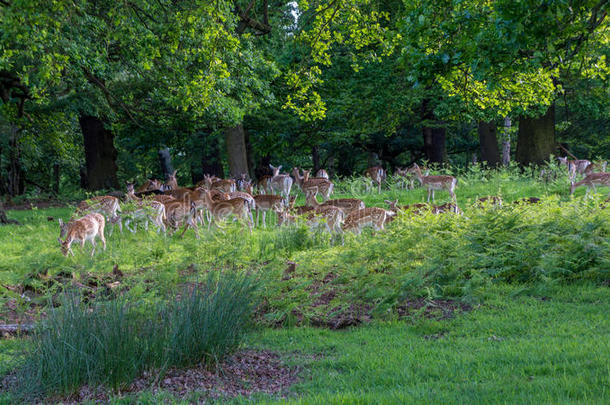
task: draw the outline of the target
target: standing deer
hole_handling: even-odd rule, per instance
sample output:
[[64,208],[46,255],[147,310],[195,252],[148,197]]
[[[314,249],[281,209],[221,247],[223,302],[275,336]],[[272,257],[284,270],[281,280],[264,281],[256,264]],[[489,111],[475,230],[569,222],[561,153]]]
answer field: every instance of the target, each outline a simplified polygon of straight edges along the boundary
[[89,213],[98,213],[103,215],[107,221],[113,223],[118,223],[120,232],[122,232],[122,225],[120,221],[118,221],[118,213],[120,212],[119,199],[113,196],[95,196],[80,202],[77,207],[76,212],[77,215],[83,215]]
[[383,181],[385,181],[386,177],[386,173],[382,166],[375,166],[371,167],[366,170],[364,175],[372,180],[374,184],[376,184],[378,189],[378,193],[381,193],[381,185]]
[[74,242],[80,242],[83,249],[87,240],[91,242],[92,246],[91,256],[93,256],[95,251],[95,239],[98,235],[102,242],[104,251],[106,248],[106,241],[104,235],[105,219],[100,213],[91,213],[82,217],[82,218],[71,221],[66,224],[60,219],[59,222],[62,232],[66,234],[66,238],[63,242],[60,235],[59,241],[63,255],[66,256],[70,253],[74,256],[71,246]]
[[566,157],[558,157],[559,162],[560,166],[565,165],[568,169],[569,176],[571,180],[575,180],[576,174],[585,174],[586,170],[592,163],[588,160],[570,160]]
[[[134,185],[128,182],[127,187],[126,201],[134,203],[135,209],[122,214],[125,219],[125,225],[133,234],[137,229],[137,222],[144,222],[145,230],[148,230],[149,221],[153,223],[157,229],[157,232],[161,231],[165,232],[166,230],[165,224],[166,216],[165,207],[163,203],[150,199],[142,199],[136,196],[134,190]],[[134,227],[130,229],[129,225],[134,221]]]
[[283,197],[286,204],[287,204],[293,182],[292,178],[286,174],[279,174],[282,166],[275,167],[271,165],[269,165],[273,171],[273,175],[270,181],[270,187],[273,192],[277,192]]
[[267,211],[275,211],[279,216],[279,212],[282,211],[283,205],[283,198],[280,196],[263,194],[261,195],[254,196],[255,204],[257,215],[256,225],[258,226],[260,213],[262,212],[263,223],[263,227],[267,228],[266,227],[266,215]]
[[308,193],[306,196],[306,204],[314,209],[315,214],[321,215],[322,217],[326,219],[326,227],[329,232],[334,231],[340,233],[342,232],[341,223],[344,221],[345,213],[340,207],[332,205],[319,204],[316,198],[316,193]]
[[352,231],[357,234],[360,234],[363,228],[367,226],[372,226],[374,230],[384,230],[384,225],[388,217],[395,215],[395,213],[378,207],[370,207],[351,212],[346,218],[343,227],[344,231]]
[[172,201],[165,203],[166,219],[167,225],[172,229],[172,233],[179,229],[179,228],[184,222],[184,229],[180,237],[184,235],[186,231],[189,227],[193,228],[197,239],[199,239],[198,229],[195,218],[196,211],[195,206],[192,202],[178,201]]
[[322,178],[329,179],[329,176],[325,169],[319,169],[316,174],[317,179],[318,178]]
[[414,173],[417,178],[422,186],[428,190],[428,197],[427,202],[430,203],[430,196],[434,202],[434,194],[435,190],[439,190],[446,189],[450,194],[452,199],[455,200],[455,193],[454,191],[457,183],[457,179],[453,176],[443,175],[434,176],[426,175],[427,176],[422,175],[421,171],[418,165],[414,163],[413,167],[408,170],[410,173]]
[[365,208],[365,204],[362,200],[351,198],[347,198],[328,200],[322,203],[323,204],[318,204],[316,199],[315,194],[311,193],[306,196],[306,205],[313,207],[322,206],[332,206],[337,207],[343,210],[346,215],[354,211]]
[[305,194],[313,193],[315,195],[319,192],[323,197],[325,201],[329,199],[333,191],[334,186],[332,182],[327,179],[323,178],[309,178],[310,170],[303,170],[303,174],[302,189]]
[[592,187],[595,193],[596,191],[596,186],[610,186],[610,173],[591,173],[582,180],[578,182],[574,183],[572,180],[571,184],[570,195],[574,193],[575,189],[579,187],[584,185],[587,187],[586,194],[587,195]]
[[[245,220],[251,233],[252,233],[252,225],[248,202],[244,199],[239,197],[223,201],[215,201],[213,200],[210,192],[206,192],[204,202],[211,214],[211,218],[217,225],[219,221],[226,219],[230,215],[234,215],[238,218]],[[208,225],[208,231],[211,225],[211,220]]]
[[166,183],[163,191],[168,190],[174,190],[179,188],[177,183],[177,179],[176,176],[177,170],[174,170],[174,172],[168,175]]

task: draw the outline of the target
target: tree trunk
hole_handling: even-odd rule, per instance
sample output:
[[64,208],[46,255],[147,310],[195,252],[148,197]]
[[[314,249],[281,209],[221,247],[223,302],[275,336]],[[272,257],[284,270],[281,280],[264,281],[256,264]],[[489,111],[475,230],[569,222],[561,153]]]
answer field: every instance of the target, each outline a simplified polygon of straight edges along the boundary
[[315,176],[318,171],[321,167],[320,162],[319,148],[317,145],[313,145],[315,146],[312,146],[312,157],[313,169],[312,171],[314,175]]
[[446,145],[446,130],[436,118],[430,104],[430,100],[426,99],[422,102],[422,116],[423,126],[422,131],[424,142],[424,152],[429,162],[436,163],[443,163],[446,159],[447,154]]
[[544,115],[538,118],[534,118],[522,117],[519,121],[519,129],[516,156],[516,160],[522,165],[534,164],[539,166],[549,160],[550,156],[556,149],[555,136],[555,106],[553,103]]
[[117,159],[117,152],[114,146],[113,141],[114,136],[111,131],[104,126],[104,122],[99,117],[84,115],[79,117],[79,121],[83,135],[85,156],[87,187],[89,190],[110,189],[118,189],[116,157]]
[[174,168],[172,164],[169,148],[159,149],[158,154],[159,160],[164,179],[167,180],[170,175],[174,173]]
[[238,177],[242,174],[249,174],[248,168],[244,129],[242,123],[234,127],[225,129],[225,139],[229,164],[231,177]]
[[21,224],[17,221],[13,219],[8,219],[3,205],[1,201],[0,202],[0,224],[12,224],[19,225]]
[[480,143],[481,161],[486,163],[488,166],[493,167],[497,166],[500,162],[500,154],[498,145],[496,124],[493,122],[486,122],[480,121],[478,124],[478,132]]
[[502,144],[502,162],[503,166],[508,167],[510,164],[511,141],[510,136],[511,124],[512,126],[510,117],[506,116],[504,120],[504,132]]
[[16,126],[12,125],[10,126],[9,145],[9,163],[7,191],[10,196],[22,195],[24,191],[24,178],[21,163],[19,136],[20,129]]
[[220,151],[219,142],[216,136],[214,136],[210,133],[202,132],[203,142],[203,149],[201,165],[203,175],[207,174],[220,177],[224,177],[224,172],[220,156]]

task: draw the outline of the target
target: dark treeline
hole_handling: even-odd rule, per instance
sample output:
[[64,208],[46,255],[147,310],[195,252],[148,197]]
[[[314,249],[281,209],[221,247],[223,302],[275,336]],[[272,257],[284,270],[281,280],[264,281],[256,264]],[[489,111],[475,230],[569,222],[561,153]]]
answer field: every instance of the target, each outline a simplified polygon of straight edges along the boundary
[[140,0],[127,3],[110,1],[79,1],[67,6],[61,1],[0,1],[1,56],[0,65],[0,194],[14,196],[36,189],[49,194],[68,193],[80,187],[90,190],[121,188],[124,182],[163,176],[175,168],[182,184],[196,183],[205,174],[258,177],[268,173],[268,163],[327,170],[333,175],[359,174],[370,165],[381,164],[390,170],[419,161],[465,166],[476,160],[494,168],[508,158],[522,164],[542,164],[555,154],[592,159],[607,158],[610,150],[610,94],[606,61],[610,55],[607,1],[548,2],[531,0],[411,2],[394,1],[306,2],[254,0],[212,2]]

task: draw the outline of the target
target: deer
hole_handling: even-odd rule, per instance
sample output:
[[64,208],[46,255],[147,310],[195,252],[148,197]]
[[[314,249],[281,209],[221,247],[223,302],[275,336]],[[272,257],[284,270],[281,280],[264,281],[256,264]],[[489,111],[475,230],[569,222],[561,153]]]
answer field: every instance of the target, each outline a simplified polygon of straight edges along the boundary
[[429,205],[425,203],[419,203],[401,206],[397,205],[399,200],[389,201],[391,200],[383,200],[390,208],[391,212],[398,213],[400,210],[405,212],[410,211],[416,214],[421,214],[423,211],[431,209]]
[[256,185],[257,185],[257,189],[259,193],[263,192],[266,194],[271,194],[272,190],[271,189],[270,183],[273,176],[267,175],[263,175],[258,181]]
[[334,187],[333,183],[327,179],[323,178],[311,178],[309,177],[311,170],[303,170],[303,181],[301,186],[302,190],[306,195],[309,193],[317,194],[319,192],[322,196],[325,201],[329,199]]
[[223,201],[215,201],[213,200],[210,192],[206,192],[204,203],[211,214],[211,220],[208,225],[208,230],[210,230],[212,219],[217,225],[220,220],[223,220],[230,215],[233,214],[237,217],[245,220],[251,233],[252,233],[252,225],[248,202],[244,199],[239,197]]
[[361,233],[363,228],[367,226],[372,226],[374,230],[384,230],[384,225],[388,217],[396,215],[395,213],[378,207],[370,207],[351,212],[346,218],[343,225],[343,230],[348,231],[352,231],[357,234]]
[[380,166],[375,166],[369,168],[365,170],[364,176],[369,178],[376,184],[378,189],[378,193],[381,193],[381,186],[382,182],[386,180],[386,171]]
[[106,241],[104,235],[105,219],[100,213],[90,213],[78,219],[65,223],[60,218],[59,223],[63,233],[66,235],[66,239],[62,242],[61,236],[57,239],[60,244],[63,255],[67,257],[69,253],[73,256],[75,255],[70,246],[75,242],[80,242],[83,249],[86,241],[90,241],[92,245],[91,257],[93,257],[95,250],[95,239],[98,235],[103,245],[103,249],[106,250]]
[[293,182],[292,178],[286,174],[280,174],[281,166],[276,167],[269,165],[273,171],[273,175],[270,181],[270,187],[272,191],[280,194],[284,199],[285,203],[287,203],[290,193]]
[[576,174],[585,174],[586,169],[592,164],[589,160],[576,159],[578,160],[570,160],[566,157],[558,157],[559,162],[560,166],[565,165],[568,169],[569,176],[571,180],[575,180]]
[[322,203],[323,204],[318,204],[315,194],[311,193],[306,195],[306,205],[311,207],[324,206],[332,206],[337,207],[343,210],[346,215],[356,210],[365,208],[365,205],[363,201],[358,199],[352,198],[347,198],[328,200]]
[[172,233],[179,229],[179,228],[184,222],[184,229],[180,237],[183,237],[186,231],[189,227],[193,228],[196,238],[199,239],[198,228],[195,219],[196,210],[195,209],[195,204],[191,202],[179,201],[175,200],[164,204],[166,213],[166,221],[168,226],[172,228],[173,232]]
[[278,225],[280,226],[286,223],[290,223],[294,224],[300,216],[304,216],[307,222],[308,226],[313,227],[319,226],[323,224],[326,230],[330,233],[342,233],[343,230],[341,226],[345,215],[343,211],[337,207],[329,206],[320,206],[316,209],[312,208],[300,215],[294,215],[289,213],[289,209],[284,209],[278,213]]
[[300,215],[301,215],[308,212],[313,211],[314,208],[306,205],[300,206],[295,207],[294,205],[296,200],[296,196],[291,196],[289,200],[288,209],[289,212],[293,214]]
[[414,164],[408,171],[415,174],[416,178],[419,180],[420,184],[428,190],[428,197],[427,202],[430,203],[430,196],[434,202],[434,194],[435,190],[439,190],[446,189],[450,194],[452,199],[455,201],[456,197],[454,191],[458,180],[455,177],[446,175],[438,175],[434,176],[426,175],[427,176],[422,175],[421,171],[418,165]]
[[120,221],[117,221],[118,213],[120,212],[119,199],[113,196],[95,196],[81,202],[77,205],[76,214],[79,215],[83,215],[89,213],[98,213],[104,215],[107,220],[114,224],[118,222],[119,229],[122,233],[122,225]]
[[266,228],[266,213],[269,211],[274,211],[277,215],[283,208],[283,198],[280,196],[265,194],[261,194],[253,197],[255,201],[255,206],[257,213],[256,225],[258,226],[260,213],[262,212],[263,227]]
[[596,162],[589,165],[587,167],[584,174],[587,175],[596,172],[606,172],[607,165],[607,161],[602,161],[604,162]]
[[217,180],[211,183],[210,185],[210,189],[214,189],[225,193],[231,193],[236,191],[236,184],[235,180],[231,179],[220,179],[222,180]]
[[[340,223],[344,221],[345,211],[341,207],[334,205],[323,203],[325,204],[319,204],[316,198],[316,194],[311,192],[306,195],[306,205],[311,206],[316,214],[322,214],[327,220],[327,222],[329,233],[331,229],[338,232],[343,232],[340,228]],[[352,206],[348,204],[349,208],[353,208]],[[341,211],[341,215],[336,211]]]
[[610,173],[603,173],[592,173],[588,175],[582,180],[578,182],[574,183],[573,181],[571,182],[570,195],[574,193],[576,188],[584,185],[587,187],[586,194],[587,195],[592,187],[594,192],[596,192],[596,186],[610,186]]
[[462,216],[462,212],[458,206],[454,203],[444,203],[446,204],[438,205],[433,205],[432,208],[432,213],[435,214],[447,213],[451,212]]
[[176,176],[177,170],[174,170],[173,173],[167,175],[167,180],[164,186],[164,190],[163,191],[179,189]]
[[523,197],[523,198],[513,201],[513,204],[518,205],[523,205],[527,204],[531,205],[533,204],[537,204],[541,202],[541,199],[536,197]]
[[155,179],[149,179],[135,191],[136,194],[143,193],[151,191],[156,191],[161,190],[163,185],[159,180]]
[[[135,209],[125,215],[125,206],[123,216],[125,219],[125,227],[133,233],[136,231],[138,222],[143,220],[145,228],[147,231],[149,222],[153,223],[157,229],[157,232],[161,231],[165,232],[166,230],[165,224],[166,216],[165,207],[163,203],[150,199],[143,199],[136,196],[134,190],[134,185],[128,182],[127,187],[126,201],[134,203]],[[128,226],[133,220],[134,224],[133,229]]]
[[177,201],[176,198],[170,195],[167,195],[164,194],[160,195],[156,195],[152,196],[152,200],[165,204],[173,201]]

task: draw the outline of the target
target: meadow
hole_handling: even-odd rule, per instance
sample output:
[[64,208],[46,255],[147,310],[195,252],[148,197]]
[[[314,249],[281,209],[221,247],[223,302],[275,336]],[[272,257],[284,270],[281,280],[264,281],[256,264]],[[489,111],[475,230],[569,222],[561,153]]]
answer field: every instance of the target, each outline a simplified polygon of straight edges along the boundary
[[[583,188],[570,197],[567,175],[557,169],[553,180],[542,181],[539,171],[521,172],[516,168],[487,172],[475,166],[458,173],[457,201],[464,214],[418,215],[402,213],[382,231],[333,235],[301,225],[277,228],[273,217],[266,228],[257,227],[252,234],[237,223],[226,223],[222,229],[200,229],[200,240],[189,229],[183,238],[142,231],[107,234],[108,248],[89,257],[90,246],[74,247],[75,257],[64,257],[59,250],[57,218],[69,218],[72,207],[8,212],[24,225],[0,227],[0,303],[9,317],[35,319],[61,304],[63,291],[74,291],[82,302],[123,300],[142,303],[149,309],[170,301],[177,291],[205,282],[211,274],[234,274],[250,277],[257,286],[251,300],[255,305],[252,324],[238,346],[275,351],[287,365],[299,370],[299,380],[281,393],[287,398],[264,394],[230,399],[237,402],[253,399],[266,403],[289,400],[295,403],[607,403],[610,398],[610,321],[610,291],[610,209],[603,209],[606,190],[586,196]],[[384,200],[399,200],[400,205],[425,201],[425,189],[406,190],[391,180],[380,194],[368,190],[361,178],[337,181],[334,198],[357,196],[369,206],[385,206]],[[195,402],[206,400],[208,393],[194,392],[181,399],[162,389],[130,394],[115,392],[108,401],[119,403]],[[28,337],[0,340],[1,372],[9,373],[18,363]],[[503,207],[475,207],[476,198],[498,194],[504,201]],[[522,197],[539,197],[540,204],[511,204]],[[448,201],[448,194],[437,191],[437,203]],[[0,397],[10,404],[12,393]]]

